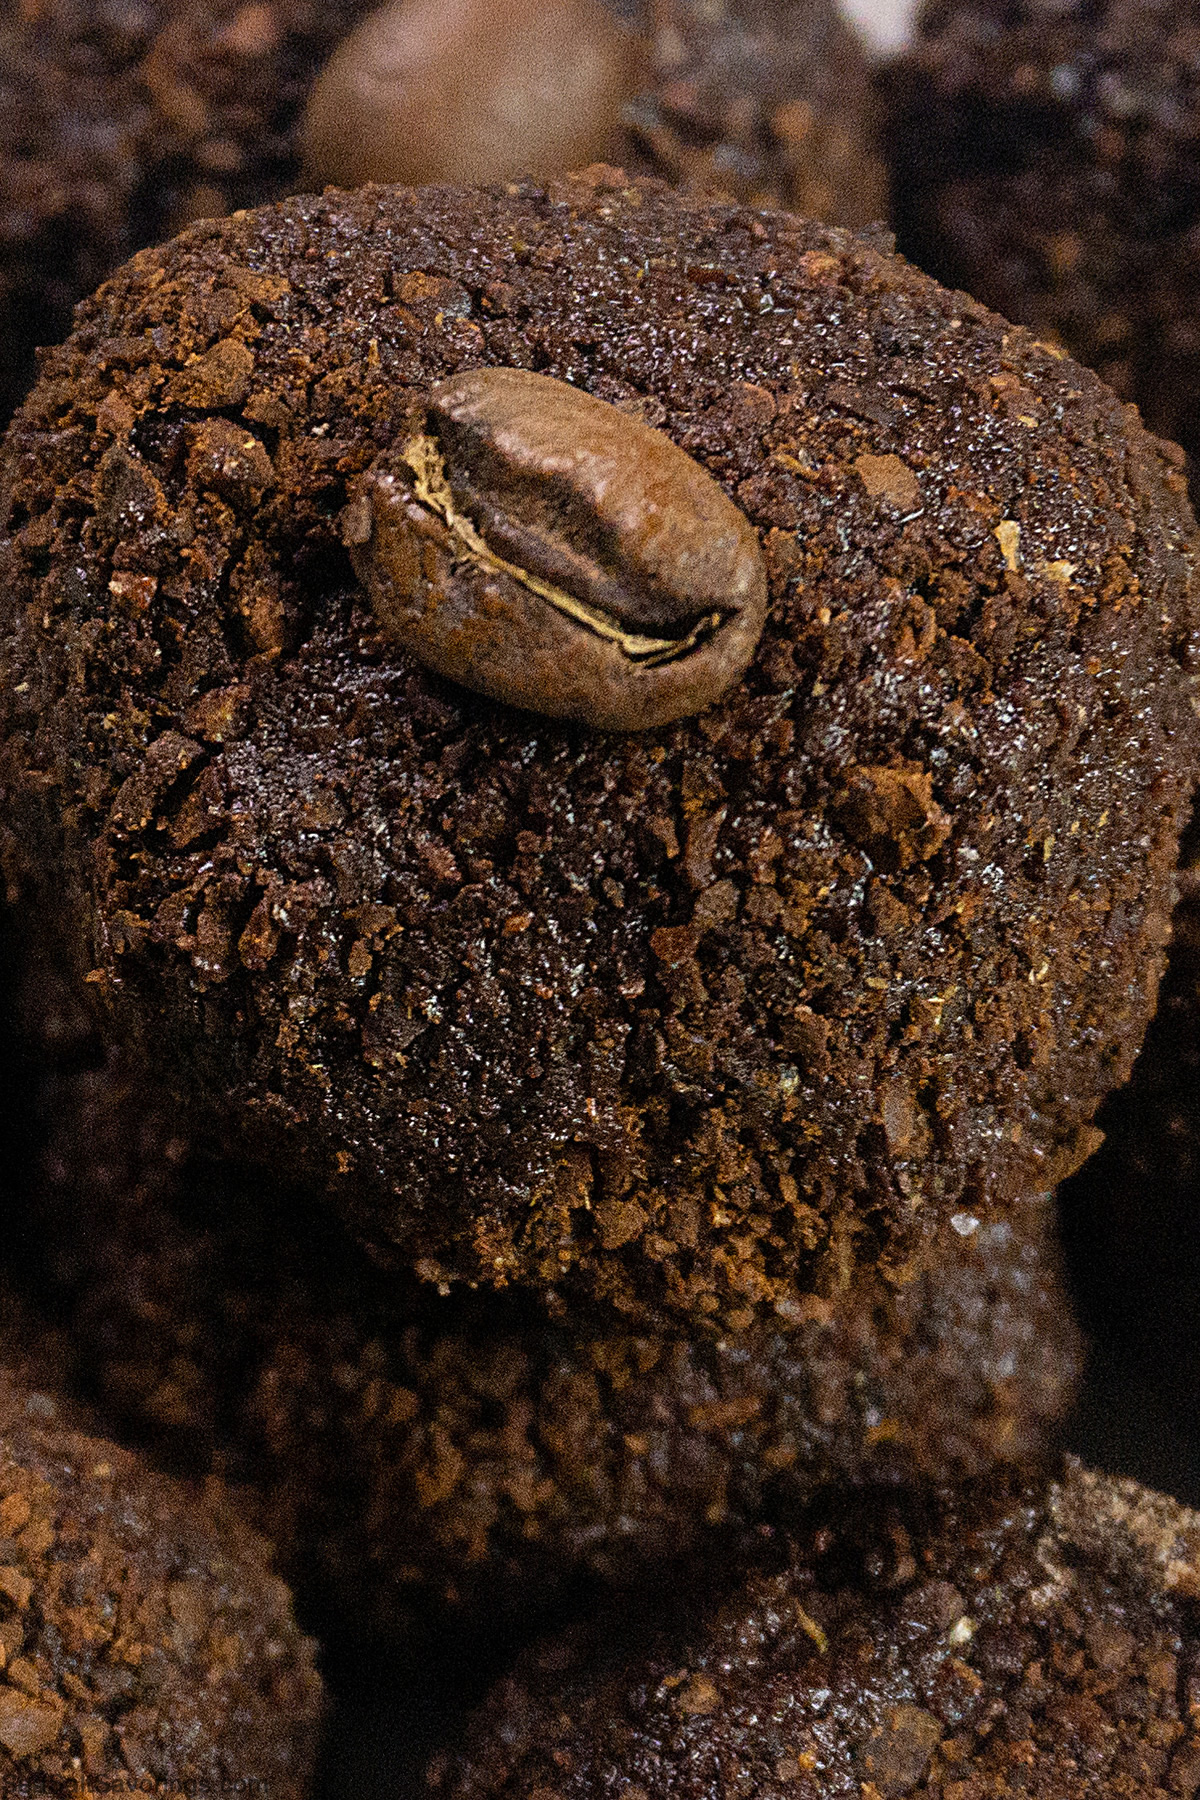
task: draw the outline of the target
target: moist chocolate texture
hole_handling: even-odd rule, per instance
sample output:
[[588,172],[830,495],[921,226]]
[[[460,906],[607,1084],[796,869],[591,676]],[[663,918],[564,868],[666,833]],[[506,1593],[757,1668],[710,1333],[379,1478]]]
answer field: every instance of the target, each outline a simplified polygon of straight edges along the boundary
[[899,1290],[866,1273],[832,1302],[811,1301],[806,1318],[715,1341],[546,1318],[513,1296],[450,1296],[377,1270],[320,1211],[189,1156],[172,1119],[111,1061],[104,1068],[62,1073],[46,1083],[39,1110],[49,1136],[40,1181],[25,1204],[29,1286],[42,1294],[73,1348],[75,1381],[123,1430],[173,1465],[234,1480],[248,1514],[272,1541],[304,1611],[344,1644],[371,1638],[400,1642],[441,1614],[468,1630],[477,1619],[533,1620],[582,1576],[619,1584],[807,1502],[822,1485],[940,1481],[1043,1455],[1073,1395],[1080,1348],[1060,1281],[1048,1202],[1029,1203],[950,1242]]
[[1199,445],[1200,352],[1194,324],[1199,293],[1195,244],[1200,202],[1194,5],[1162,7],[1143,0],[1072,0],[1046,8],[1029,0],[941,0],[925,9],[913,48],[885,77],[894,219],[902,248],[929,271],[1061,343],[1141,408],[1148,425],[1195,451]]
[[312,1663],[313,1645],[296,1632],[288,1590],[269,1570],[267,1548],[233,1512],[215,1481],[204,1491],[155,1474],[128,1450],[79,1430],[79,1421],[43,1386],[53,1358],[29,1347],[28,1331],[11,1339],[8,1296],[2,1302],[5,1365],[0,1371],[0,1634],[5,1662],[0,1684],[0,1789],[14,1800],[78,1800],[79,1795],[155,1794],[217,1800],[234,1793],[262,1800],[299,1800],[307,1793],[320,1715],[320,1684]]
[[[105,0],[40,0],[36,6],[10,7],[0,27],[0,417],[6,418],[33,378],[33,345],[61,341],[70,328],[71,307],[130,254],[175,232],[189,221],[268,201],[301,185],[299,123],[315,78],[336,45],[374,10],[371,0],[264,0]],[[840,223],[859,224],[883,213],[885,184],[870,142],[871,101],[863,56],[830,0],[750,0],[713,9],[699,0],[668,0],[651,8],[646,0],[613,8],[654,45],[648,87],[632,99],[614,154],[673,181],[723,189],[742,198],[789,204]],[[435,133],[452,142],[453,122],[441,120]]]
[[729,1795],[828,1797],[921,1795],[938,1800],[1000,1800],[1008,1794],[1074,1800],[1195,1791],[1200,1774],[1200,1719],[1195,1602],[1200,1586],[1200,1516],[1130,1481],[1109,1479],[1070,1462],[1054,1481],[1010,1477],[924,1499],[892,1497],[820,1513],[790,1540],[768,1541],[748,1570],[702,1578],[682,1606],[658,1596],[633,1625],[611,1619],[547,1644],[496,1690],[477,1717],[463,1751],[438,1760],[428,1774],[429,1792],[462,1800],[648,1794],[668,1800],[717,1800]]
[[[548,1296],[736,1329],[842,1287],[866,1266],[896,1281],[966,1219],[1050,1186],[1084,1157],[1096,1104],[1127,1072],[1154,1002],[1195,739],[1193,522],[1178,464],[1091,375],[865,240],[776,214],[681,200],[603,169],[546,191],[365,190],[203,224],[130,264],[90,301],[5,440],[3,862],[30,906],[58,915],[103,1018],[208,1142],[323,1186],[360,1237],[434,1283],[530,1284]],[[493,705],[424,673],[379,631],[339,538],[348,487],[395,439],[419,395],[460,367],[531,364],[648,419],[721,481],[759,533],[768,570],[771,616],[743,683],[699,718],[638,735],[602,735]]]

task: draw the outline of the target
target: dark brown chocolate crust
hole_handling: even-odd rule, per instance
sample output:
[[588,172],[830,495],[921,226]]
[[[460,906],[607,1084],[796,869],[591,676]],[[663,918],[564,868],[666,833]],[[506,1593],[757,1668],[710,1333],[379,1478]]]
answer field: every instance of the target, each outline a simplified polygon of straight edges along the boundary
[[[433,1282],[509,1283],[737,1330],[874,1267],[893,1280],[945,1243],[953,1218],[1047,1189],[1083,1158],[1095,1105],[1129,1070],[1159,979],[1179,825],[1194,770],[1195,528],[1178,467],[1092,376],[876,246],[790,217],[688,202],[600,170],[546,193],[364,190],[197,226],[160,252],[145,252],[91,301],[5,441],[2,646],[4,863],[33,906],[63,913],[76,966],[118,1032],[209,1140],[325,1187],[361,1236]],[[650,418],[723,482],[761,533],[773,610],[747,678],[717,707],[659,733],[606,737],[494,706],[423,673],[377,630],[338,538],[347,485],[399,429],[416,392],[455,369],[493,362],[537,366]]]
[[1200,13],[1193,1],[1164,8],[1139,0],[1074,0],[1046,8],[1032,0],[939,0],[927,7],[912,49],[885,77],[894,219],[902,248],[929,271],[1062,344],[1140,408],[1151,428],[1181,442],[1193,455],[1200,446],[1200,345],[1195,328],[1200,292],[1195,240],[1200,220],[1200,91],[1196,79],[1194,40]]
[[322,1706],[311,1644],[296,1632],[288,1590],[268,1569],[266,1547],[232,1512],[215,1482],[204,1492],[151,1473],[139,1459],[105,1439],[83,1435],[43,1385],[46,1368],[29,1362],[24,1343],[17,1348],[24,1379],[0,1368],[0,1787],[7,1800],[81,1800],[81,1796],[149,1794],[191,1800],[300,1800],[307,1793]]
[[1080,1348],[1058,1275],[1049,1203],[1026,1203],[1005,1219],[950,1234],[944,1255],[897,1290],[873,1274],[793,1321],[717,1342],[547,1322],[529,1308],[495,1296],[438,1296],[376,1270],[320,1212],[244,1184],[233,1170],[190,1162],[167,1117],[112,1066],[51,1080],[41,1101],[52,1130],[40,1191],[25,1209],[25,1240],[40,1240],[41,1267],[30,1268],[75,1348],[75,1379],[112,1419],[171,1463],[237,1480],[250,1515],[275,1544],[304,1609],[340,1638],[401,1638],[438,1605],[461,1617],[536,1616],[581,1573],[622,1584],[713,1536],[808,1501],[821,1484],[942,1480],[1043,1453],[1073,1395]]
[[[59,342],[69,332],[72,306],[136,249],[162,240],[194,218],[216,216],[294,191],[299,177],[297,128],[312,81],[335,45],[374,8],[372,0],[123,0],[39,0],[37,5],[9,7],[0,26],[0,419],[6,419],[32,378],[34,344]],[[882,215],[885,195],[881,167],[869,147],[871,100],[863,56],[829,0],[744,0],[715,9],[695,0],[655,5],[656,83],[630,106],[630,127],[616,149],[644,170],[854,224]],[[613,7],[642,32],[650,29],[650,0]]]
[[741,1580],[709,1572],[683,1607],[654,1597],[666,1617],[642,1616],[633,1627],[614,1619],[546,1645],[485,1703],[461,1754],[440,1758],[429,1772],[428,1791],[455,1800],[596,1800],[602,1795],[677,1800],[793,1800],[883,1800],[907,1794],[941,1800],[1103,1800],[1195,1792],[1200,1778],[1200,1647],[1194,1606],[1200,1593],[1200,1516],[1131,1482],[1106,1478],[1071,1462],[1053,1483],[1007,1477],[924,1501],[894,1497],[827,1510],[789,1545],[768,1545]]

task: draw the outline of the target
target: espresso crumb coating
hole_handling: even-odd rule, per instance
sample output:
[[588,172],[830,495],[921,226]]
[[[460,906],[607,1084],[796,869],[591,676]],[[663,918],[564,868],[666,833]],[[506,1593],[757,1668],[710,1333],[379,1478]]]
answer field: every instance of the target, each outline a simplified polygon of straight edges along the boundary
[[[309,1641],[297,1635],[287,1589],[268,1569],[266,1546],[232,1513],[217,1482],[204,1492],[154,1474],[126,1449],[78,1430],[76,1421],[42,1385],[45,1367],[23,1342],[15,1348],[20,1376],[0,1367],[0,1787],[7,1800],[82,1800],[82,1796],[155,1795],[164,1800],[300,1800],[307,1793],[320,1716],[320,1688]],[[4,1302],[6,1360],[10,1307]]]
[[1151,1795],[1192,1795],[1200,1782],[1200,1675],[1195,1605],[1200,1589],[1200,1516],[1127,1480],[1108,1479],[1070,1461],[1057,1480],[1006,1477],[923,1500],[891,1496],[819,1515],[791,1541],[768,1544],[741,1578],[708,1570],[682,1607],[658,1597],[632,1627],[613,1620],[546,1644],[484,1703],[461,1753],[436,1760],[426,1791],[460,1800],[596,1800],[608,1795],[675,1800],[883,1799],[905,1794],[946,1800],[1140,1800]]
[[[6,419],[33,377],[33,345],[62,341],[70,329],[72,307],[135,250],[160,241],[197,217],[214,217],[294,191],[301,175],[297,131],[312,82],[337,43],[374,9],[374,0],[56,0],[8,8],[0,26],[0,418]],[[652,9],[646,0],[613,6],[652,40],[654,81],[630,106],[629,123],[614,151],[667,178],[787,204],[846,225],[865,222],[885,209],[882,169],[869,144],[872,105],[863,55],[830,0],[742,0],[715,8],[701,0],[671,0]]]
[[[1171,872],[1194,763],[1195,528],[1178,464],[1091,375],[865,240],[793,218],[680,199],[602,169],[547,191],[362,190],[202,224],[129,265],[90,301],[5,439],[0,660],[4,865],[32,908],[59,915],[102,1016],[209,1143],[324,1187],[360,1237],[434,1283],[532,1284],[546,1295],[739,1330],[875,1268],[897,1282],[966,1216],[1053,1186],[1089,1151],[1094,1107],[1127,1073],[1153,1003],[1169,920]],[[397,436],[414,397],[459,367],[534,364],[649,419],[721,481],[761,534],[772,610],[748,675],[719,705],[659,732],[605,736],[492,705],[424,673],[377,629],[338,536],[348,483]]]
[[1200,293],[1195,234],[1200,226],[1200,103],[1196,56],[1200,11],[1194,0],[1168,6],[1149,0],[1069,0],[1048,8],[1031,0],[938,0],[926,8],[912,49],[886,74],[887,152],[892,171],[893,212],[902,248],[925,268],[1062,344],[1140,408],[1151,428],[1181,442],[1193,455],[1200,446],[1200,343],[1195,324]]
[[41,1102],[52,1131],[39,1198],[26,1209],[25,1233],[42,1243],[41,1281],[75,1353],[76,1381],[121,1427],[174,1463],[248,1484],[242,1503],[273,1542],[308,1614],[331,1622],[339,1637],[400,1637],[435,1606],[527,1618],[583,1573],[621,1584],[725,1528],[741,1531],[766,1511],[794,1510],[825,1482],[939,1480],[1042,1454],[1073,1397],[1080,1348],[1059,1278],[1049,1202],[1025,1203],[1006,1218],[950,1237],[945,1254],[897,1290],[867,1274],[834,1302],[811,1301],[804,1318],[713,1342],[538,1318],[533,1309],[496,1296],[439,1298],[415,1282],[400,1286],[289,1194],[265,1202],[230,1170],[191,1163],[169,1120],[112,1066],[51,1080]]

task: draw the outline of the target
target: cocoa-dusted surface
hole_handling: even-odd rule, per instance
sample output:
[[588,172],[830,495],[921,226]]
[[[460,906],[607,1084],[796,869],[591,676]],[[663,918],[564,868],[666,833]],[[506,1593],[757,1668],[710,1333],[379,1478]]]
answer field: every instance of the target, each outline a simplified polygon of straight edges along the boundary
[[1194,1791],[1200,1771],[1196,1598],[1200,1588],[1200,1516],[1131,1482],[1100,1476],[1071,1461],[1055,1481],[1006,1477],[925,1500],[889,1496],[861,1506],[832,1506],[789,1542],[768,1543],[747,1571],[704,1572],[683,1605],[657,1596],[634,1624],[611,1619],[544,1645],[484,1704],[462,1750],[436,1759],[426,1791],[458,1800],[582,1800],[609,1793],[669,1800],[723,1800],[729,1795],[828,1797],[920,1795],[931,1800],[1097,1800]]
[[216,1800],[235,1793],[251,1800],[303,1800],[316,1753],[321,1694],[309,1641],[297,1635],[287,1588],[268,1569],[266,1546],[233,1514],[217,1483],[204,1492],[151,1473],[143,1462],[115,1444],[83,1433],[42,1384],[47,1368],[18,1344],[21,1377],[0,1369],[0,1640],[5,1658],[0,1684],[0,1788],[8,1800],[78,1800],[82,1796],[150,1794]]
[[339,1641],[398,1640],[440,1608],[448,1619],[528,1620],[584,1575],[619,1584],[764,1515],[792,1511],[823,1484],[943,1480],[1043,1454],[1074,1394],[1080,1346],[1060,1282],[1049,1203],[1025,1203],[1010,1217],[949,1238],[937,1261],[897,1291],[868,1274],[834,1302],[812,1302],[806,1320],[711,1343],[624,1329],[572,1328],[498,1296],[440,1298],[411,1280],[398,1286],[293,1194],[266,1196],[231,1170],[190,1161],[167,1116],[115,1066],[54,1078],[40,1097],[50,1134],[40,1187],[25,1206],[25,1236],[40,1243],[26,1277],[45,1294],[75,1354],[75,1381],[123,1430],[175,1464],[249,1484],[241,1502],[274,1543],[306,1613]]
[[1200,446],[1200,344],[1194,324],[1200,297],[1195,237],[1200,224],[1200,98],[1195,55],[1200,12],[1194,4],[1160,5],[1151,0],[1071,0],[1047,8],[1031,0],[937,0],[926,8],[911,50],[885,76],[894,219],[902,248],[930,272],[1060,342],[1141,409],[1150,427],[1183,443],[1193,455]]
[[[35,907],[61,907],[88,991],[208,1142],[323,1186],[360,1236],[433,1282],[523,1283],[550,1297],[735,1328],[840,1288],[863,1266],[897,1281],[965,1216],[1052,1186],[1092,1147],[1094,1107],[1128,1073],[1160,975],[1179,825],[1193,769],[1194,527],[1179,467],[1091,376],[878,247],[798,220],[676,199],[603,170],[547,193],[366,190],[203,225],[131,264],[89,303],[5,442],[4,861]],[[661,733],[605,737],[493,706],[424,674],[376,630],[338,537],[347,484],[394,435],[421,384],[488,361],[535,365],[655,422],[724,483],[762,535],[772,612],[748,676],[721,705]]]
[[[374,9],[372,0],[83,0],[42,0],[10,9],[0,26],[0,418],[6,418],[33,378],[33,345],[60,342],[70,329],[72,307],[137,248],[162,240],[194,218],[215,216],[278,197],[300,185],[299,121],[314,78],[338,42]],[[614,10],[653,40],[653,81],[630,105],[629,124],[615,150],[655,174],[856,224],[883,214],[885,198],[881,166],[870,146],[871,101],[862,51],[829,0],[745,0],[714,8],[700,0],[670,0],[651,9],[648,0],[614,1]]]

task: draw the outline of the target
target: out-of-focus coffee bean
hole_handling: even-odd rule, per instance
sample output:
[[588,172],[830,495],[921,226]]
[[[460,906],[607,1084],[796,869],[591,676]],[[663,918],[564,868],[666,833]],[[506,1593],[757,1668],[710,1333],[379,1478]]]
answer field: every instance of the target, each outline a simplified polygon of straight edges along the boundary
[[383,627],[434,671],[503,702],[606,729],[639,730],[698,712],[718,698],[746,669],[762,631],[767,602],[765,570],[756,531],[717,482],[661,432],[568,384],[522,370],[492,367],[456,376],[432,389],[397,451],[388,452],[361,480],[345,517],[344,536]]
[[559,173],[603,158],[619,126],[622,105],[636,89],[646,66],[647,48],[598,0],[395,0],[370,16],[340,44],[313,88],[304,125],[305,173],[310,183],[356,186],[368,181],[481,183],[522,175]]

